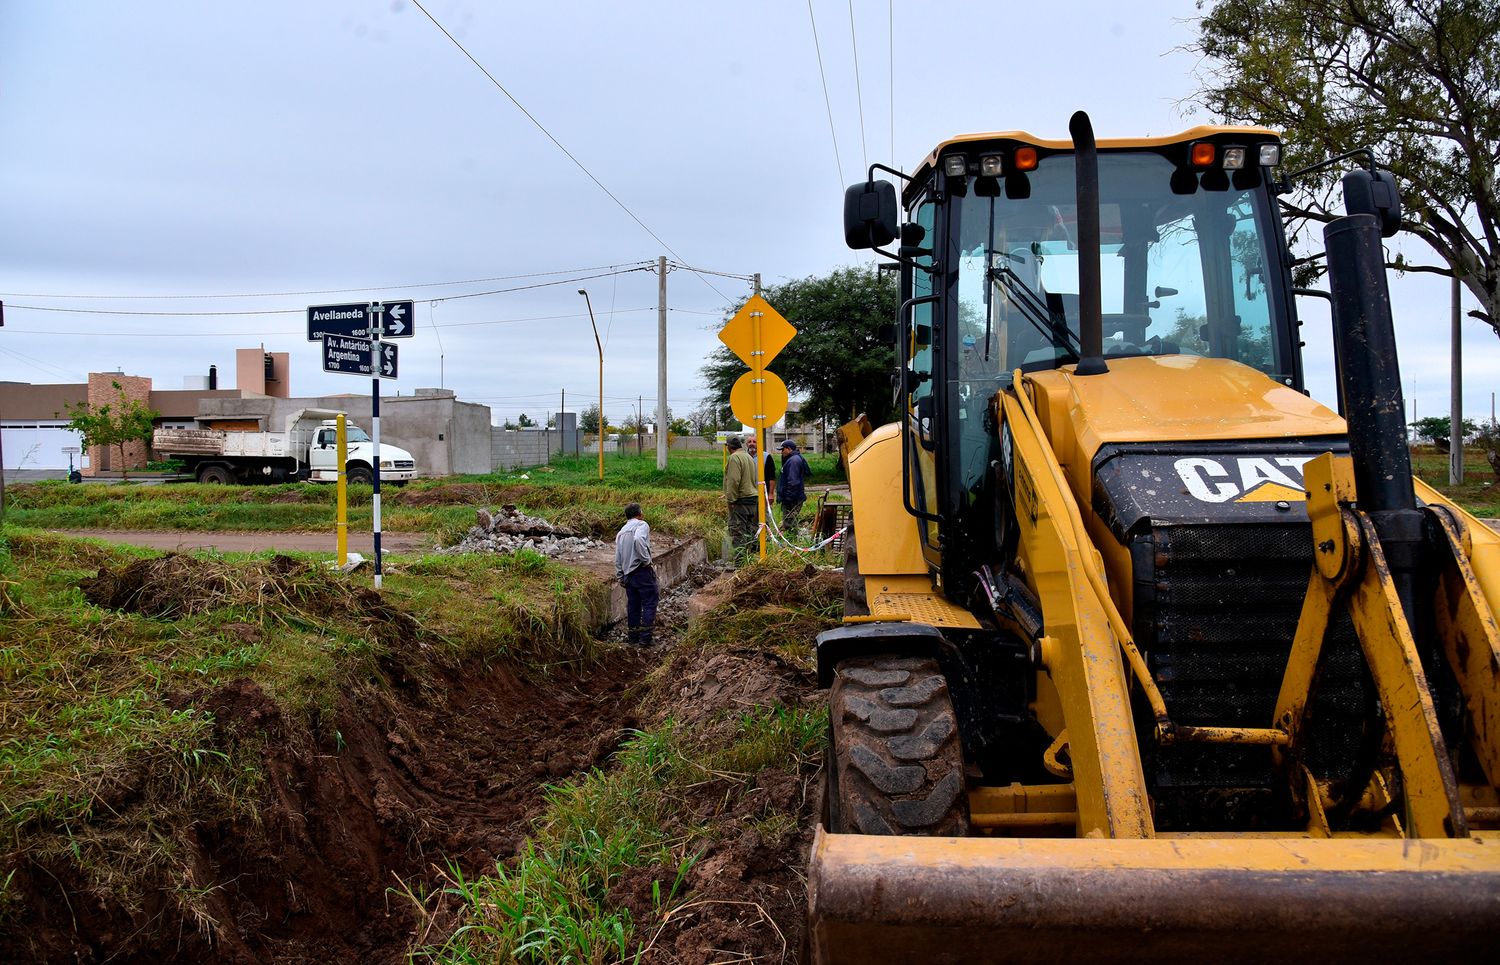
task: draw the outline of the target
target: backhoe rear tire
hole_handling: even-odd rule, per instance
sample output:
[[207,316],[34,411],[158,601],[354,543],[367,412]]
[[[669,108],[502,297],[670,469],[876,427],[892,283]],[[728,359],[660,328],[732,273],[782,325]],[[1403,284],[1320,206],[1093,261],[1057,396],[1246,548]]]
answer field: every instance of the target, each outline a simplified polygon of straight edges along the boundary
[[968,833],[968,807],[962,755],[956,717],[946,682],[935,659],[888,656],[850,658],[839,663],[830,696],[831,748],[826,795],[829,828],[835,832],[891,835],[962,836]]

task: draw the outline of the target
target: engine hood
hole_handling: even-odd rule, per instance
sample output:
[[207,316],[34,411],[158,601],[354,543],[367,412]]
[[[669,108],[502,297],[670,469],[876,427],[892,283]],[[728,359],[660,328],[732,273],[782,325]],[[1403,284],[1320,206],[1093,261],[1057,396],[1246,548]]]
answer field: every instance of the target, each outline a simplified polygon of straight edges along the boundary
[[1247,366],[1229,360],[1180,356],[1110,358],[1108,374],[1077,377],[1070,368],[1034,373],[1027,379],[1036,389],[1037,408],[1055,445],[1069,437],[1077,450],[1070,455],[1086,464],[1104,444],[1200,441],[1271,440],[1343,436],[1346,432],[1345,420],[1325,406]]
[[[412,455],[404,449],[382,443],[380,447],[381,461],[394,461],[401,460],[414,461]],[[349,446],[349,460],[360,459],[370,462],[374,452],[373,443],[363,442]]]

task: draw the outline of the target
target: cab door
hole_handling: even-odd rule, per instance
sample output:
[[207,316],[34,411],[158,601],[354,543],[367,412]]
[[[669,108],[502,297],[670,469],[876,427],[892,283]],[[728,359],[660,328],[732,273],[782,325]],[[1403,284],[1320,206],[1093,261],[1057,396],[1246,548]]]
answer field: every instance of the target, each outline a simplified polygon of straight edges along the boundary
[[315,435],[309,450],[309,465],[313,478],[335,478],[337,471],[337,448],[336,429],[332,427],[319,427]]

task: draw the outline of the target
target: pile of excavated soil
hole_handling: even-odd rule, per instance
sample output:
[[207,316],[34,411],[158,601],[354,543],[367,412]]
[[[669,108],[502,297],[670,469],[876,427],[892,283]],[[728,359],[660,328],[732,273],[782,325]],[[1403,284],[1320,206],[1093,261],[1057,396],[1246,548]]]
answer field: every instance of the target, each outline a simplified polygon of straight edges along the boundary
[[[416,687],[400,666],[387,666],[387,680],[346,693],[317,736],[286,721],[276,703],[249,679],[173,698],[174,705],[214,715],[213,751],[229,753],[246,741],[258,751],[266,777],[263,795],[249,818],[212,818],[175,831],[172,843],[193,870],[189,884],[210,885],[195,918],[169,897],[178,883],[162,880],[159,893],[132,898],[99,890],[75,864],[22,864],[9,886],[12,920],[26,922],[25,930],[0,930],[0,961],[239,963],[405,962],[423,924],[411,901],[395,890],[402,881],[439,888],[449,862],[473,878],[515,851],[542,805],[545,785],[604,763],[637,723],[624,692],[643,670],[641,655],[621,649],[583,675],[527,679],[502,666],[470,667],[444,675],[436,687]],[[116,810],[145,805],[139,786],[111,796]]]
[[276,606],[311,615],[337,614],[369,624],[382,641],[415,639],[419,631],[411,616],[388,605],[379,594],[367,589],[350,587],[316,566],[280,554],[263,563],[233,564],[176,553],[132,561],[120,568],[101,565],[96,576],[83,580],[79,586],[85,598],[96,606],[153,617],[173,619],[236,603],[254,609]]

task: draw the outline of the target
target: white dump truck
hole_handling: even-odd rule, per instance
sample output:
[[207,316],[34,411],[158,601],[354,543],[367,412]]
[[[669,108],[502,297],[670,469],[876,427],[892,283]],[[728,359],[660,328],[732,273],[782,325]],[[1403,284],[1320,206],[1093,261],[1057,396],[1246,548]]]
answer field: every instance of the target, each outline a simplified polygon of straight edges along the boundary
[[[303,480],[332,482],[337,480],[336,410],[304,409],[291,414],[284,430],[267,432],[208,429],[157,429],[153,435],[152,448],[164,459],[177,459],[200,483],[276,483]],[[346,422],[347,476],[350,483],[371,484],[376,463],[374,442],[362,428]],[[402,449],[381,443],[378,462],[382,483],[403,484],[419,475],[413,455]]]

